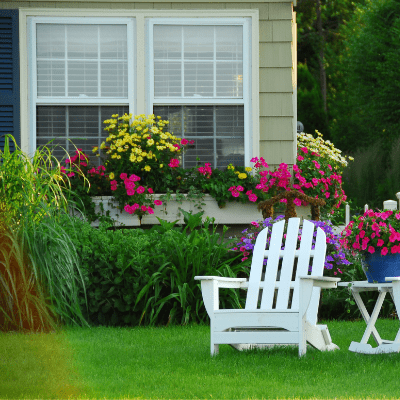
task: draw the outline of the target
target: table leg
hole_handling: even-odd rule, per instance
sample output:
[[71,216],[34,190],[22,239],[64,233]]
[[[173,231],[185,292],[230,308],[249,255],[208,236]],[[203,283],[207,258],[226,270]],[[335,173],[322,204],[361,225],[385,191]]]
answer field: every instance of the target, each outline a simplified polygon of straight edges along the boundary
[[[370,322],[372,322],[369,314],[364,304],[358,291],[353,291],[353,296],[363,317],[367,325],[367,329]],[[369,333],[368,338],[364,341],[366,342],[361,341],[361,343],[367,343],[368,340],[371,333],[377,345],[378,345],[382,344],[382,340],[379,334],[374,325],[376,320],[375,320],[371,328],[371,332]],[[380,302],[380,297],[382,297],[380,305],[378,311],[378,315],[386,294],[385,292],[379,294],[379,296],[376,304],[374,308],[374,312],[376,310],[379,300]],[[365,335],[364,333],[363,340]]]
[[[369,337],[370,337],[372,332],[374,331],[374,338],[378,345],[382,345],[382,340],[380,336],[375,327],[375,324],[377,319],[386,294],[386,292],[380,292],[376,303],[373,311],[370,317],[366,319],[367,318],[364,318],[367,323],[367,327],[360,343],[365,344],[368,342]],[[364,307],[365,311],[368,316],[368,313]],[[361,301],[361,296],[360,299]]]

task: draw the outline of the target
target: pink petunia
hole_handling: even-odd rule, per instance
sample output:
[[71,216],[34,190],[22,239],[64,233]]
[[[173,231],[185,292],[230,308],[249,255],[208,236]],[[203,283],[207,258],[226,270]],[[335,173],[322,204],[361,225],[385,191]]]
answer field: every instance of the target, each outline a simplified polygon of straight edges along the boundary
[[125,211],[129,214],[133,214],[134,212],[134,211],[130,205],[126,204],[124,208]]
[[377,247],[378,246],[380,247],[384,245],[384,241],[382,239],[378,239],[377,243]]
[[129,188],[128,190],[127,188],[127,195],[129,196],[133,196],[135,194],[135,190],[133,188]]
[[248,196],[250,201],[252,202],[256,202],[257,200],[257,196],[255,194],[251,194]]
[[239,192],[235,190],[234,190],[231,192],[233,197],[239,197],[240,196],[240,192]]
[[388,252],[388,248],[387,247],[383,247],[381,250],[381,255],[385,256]]
[[136,190],[138,194],[140,194],[144,193],[145,189],[143,186],[139,186]]
[[120,175],[120,179],[125,180],[127,179],[127,174],[125,173],[121,173]]
[[239,185],[239,186],[236,187],[236,190],[239,191],[244,191],[244,188],[243,187]]
[[132,174],[129,178],[129,180],[134,182],[139,181],[142,179],[138,176],[134,174]]
[[301,200],[297,198],[296,197],[293,201],[293,203],[297,206],[301,206]]
[[303,161],[304,159],[304,157],[299,155],[297,157],[298,162],[299,161]]
[[252,221],[251,224],[252,225],[258,228],[259,227],[259,223],[255,221]]
[[150,207],[148,207],[147,210],[149,214],[154,214],[154,210]]
[[162,201],[160,200],[156,200],[155,199],[154,204],[158,206],[162,205]]
[[183,138],[182,140],[181,138],[181,144],[183,145],[187,145],[189,143],[187,139]]
[[152,188],[149,188],[147,189],[148,193],[153,194],[154,192]]
[[373,246],[369,246],[368,248],[368,252],[372,254],[373,253],[375,252],[375,248]]
[[308,152],[308,151],[307,147],[303,147],[299,150],[303,151],[303,153],[307,154]]
[[75,173],[73,172],[71,172],[66,175],[69,177],[75,176]]
[[147,210],[147,206],[143,205],[141,207],[141,211],[146,212]]

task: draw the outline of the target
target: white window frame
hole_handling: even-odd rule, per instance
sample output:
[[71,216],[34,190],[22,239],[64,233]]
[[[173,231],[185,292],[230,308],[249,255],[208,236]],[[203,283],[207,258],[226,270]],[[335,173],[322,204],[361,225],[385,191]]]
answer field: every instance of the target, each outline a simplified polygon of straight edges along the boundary
[[[107,106],[112,105],[129,106],[130,111],[134,109],[136,103],[135,92],[136,83],[135,64],[136,45],[135,36],[135,18],[87,18],[65,17],[28,17],[28,60],[29,70],[28,74],[30,99],[29,100],[29,122],[30,130],[29,153],[33,153],[36,148],[37,139],[36,130],[36,112],[37,106]],[[88,97],[70,96],[66,97],[58,96],[44,96],[38,97],[37,92],[37,68],[36,45],[37,44],[36,29],[37,24],[72,25],[82,24],[83,25],[110,25],[115,24],[127,26],[127,66],[128,88],[128,94],[126,98],[114,97]]]
[[[147,113],[152,115],[154,106],[164,106],[206,105],[210,106],[219,105],[243,105],[244,109],[244,158],[246,166],[250,166],[250,162],[253,152],[252,122],[251,93],[252,82],[251,69],[252,50],[251,43],[251,21],[250,17],[234,18],[148,18],[146,21],[146,29],[147,69],[149,72],[146,78],[147,96]],[[153,39],[154,25],[186,25],[191,26],[195,25],[210,26],[222,25],[227,26],[243,26],[243,97],[239,98],[225,97],[221,96],[215,97],[203,97],[199,98],[185,97],[154,98],[154,62]]]
[[[19,22],[20,74],[20,95],[21,139],[21,149],[32,156],[36,148],[36,109],[32,118],[32,94],[31,65],[32,37],[31,20],[35,18],[44,18],[45,23],[53,19],[60,22],[62,18],[73,18],[75,22],[81,19],[98,21],[102,18],[106,18],[108,23],[114,18],[120,21],[124,18],[135,20],[134,60],[133,64],[135,69],[134,84],[134,90],[130,91],[133,96],[133,105],[129,104],[130,112],[134,114],[145,114],[152,110],[152,105],[149,104],[149,92],[146,81],[148,74],[148,63],[146,51],[146,20],[152,18],[172,18],[186,19],[193,18],[194,15],[198,18],[206,18],[212,21],[218,18],[222,18],[232,20],[236,18],[249,18],[250,22],[251,53],[250,60],[251,82],[249,86],[249,97],[251,109],[246,111],[245,115],[248,120],[244,138],[250,146],[246,146],[245,162],[246,166],[251,166],[249,160],[253,157],[260,157],[260,116],[259,105],[260,101],[259,68],[259,9],[250,7],[246,9],[198,9],[194,14],[193,10],[181,9],[136,9],[68,8],[23,7],[19,8]],[[119,103],[123,105],[127,103]]]

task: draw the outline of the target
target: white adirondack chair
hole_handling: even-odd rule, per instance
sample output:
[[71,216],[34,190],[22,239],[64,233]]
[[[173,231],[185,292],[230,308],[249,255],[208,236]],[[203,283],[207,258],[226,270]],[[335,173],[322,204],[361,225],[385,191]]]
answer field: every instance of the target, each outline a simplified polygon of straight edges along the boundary
[[[296,249],[300,222],[300,218],[291,218],[288,222],[285,249],[281,251],[285,220],[273,224],[269,249],[266,250],[268,227],[261,231],[258,236],[254,248],[249,281],[244,278],[228,278],[213,276],[196,276],[195,279],[201,281],[202,294],[204,303],[211,322],[211,355],[218,353],[220,344],[228,344],[239,350],[255,347],[267,347],[275,345],[299,345],[299,356],[306,354],[307,342],[321,351],[339,349],[332,342],[327,325],[316,325],[318,308],[321,288],[335,288],[340,278],[322,277],[326,250],[326,235],[320,227],[317,231],[315,249],[312,249],[312,241],[315,225],[304,219],[302,231],[300,248]],[[248,290],[245,309],[219,309],[219,288],[240,288]],[[307,276],[311,258],[313,258],[312,267],[312,274]],[[292,281],[295,265],[295,258],[297,258],[297,267],[294,281]],[[283,258],[280,273],[278,266],[280,258]],[[268,258],[266,268],[263,264],[264,258]]]

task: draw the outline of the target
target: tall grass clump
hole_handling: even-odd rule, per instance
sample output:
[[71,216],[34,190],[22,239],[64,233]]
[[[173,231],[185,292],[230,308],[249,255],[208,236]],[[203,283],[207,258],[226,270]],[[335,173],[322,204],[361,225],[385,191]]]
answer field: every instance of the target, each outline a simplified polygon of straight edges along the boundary
[[[76,282],[79,276],[79,262],[73,242],[68,238],[68,232],[64,229],[65,221],[61,223],[60,217],[68,215],[67,183],[62,178],[60,165],[47,147],[36,150],[32,158],[22,152],[11,135],[6,135],[4,151],[0,153],[0,207],[1,211],[0,226],[0,330],[41,331],[58,329],[62,323],[74,324],[87,324],[82,314],[77,295]],[[16,151],[10,152],[10,140],[14,141]]]

